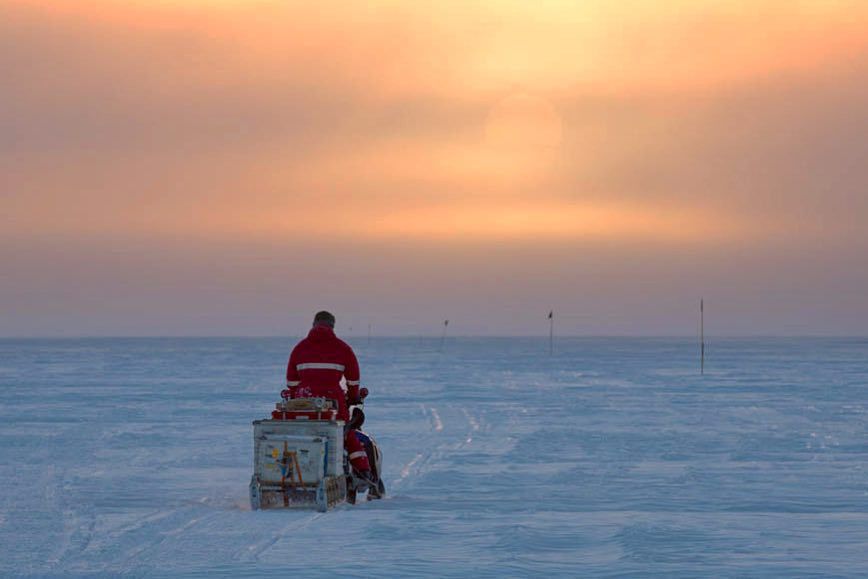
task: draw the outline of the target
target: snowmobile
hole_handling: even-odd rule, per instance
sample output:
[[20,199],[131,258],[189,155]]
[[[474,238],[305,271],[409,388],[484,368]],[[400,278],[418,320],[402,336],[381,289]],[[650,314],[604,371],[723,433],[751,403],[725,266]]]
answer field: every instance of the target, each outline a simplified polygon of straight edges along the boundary
[[364,445],[371,469],[369,476],[364,476],[353,468],[344,449],[344,437],[348,429],[359,430],[364,422],[363,399],[354,407],[349,423],[339,420],[336,401],[323,398],[305,398],[291,399],[286,389],[268,419],[254,421],[254,471],[249,485],[251,509],[315,508],[322,513],[343,502],[355,504],[360,493],[367,493],[367,500],[385,497],[385,487],[381,477],[382,454],[373,438],[359,431],[359,438]]

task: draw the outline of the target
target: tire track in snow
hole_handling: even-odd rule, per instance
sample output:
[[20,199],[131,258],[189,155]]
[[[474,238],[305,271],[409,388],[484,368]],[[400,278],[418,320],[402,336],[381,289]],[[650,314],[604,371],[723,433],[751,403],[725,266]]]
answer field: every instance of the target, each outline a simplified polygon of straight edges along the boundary
[[431,410],[431,415],[434,422],[434,429],[439,432],[443,430],[443,424],[439,414],[436,408],[432,407]]
[[131,522],[119,526],[109,532],[110,538],[115,539],[126,534],[137,531],[150,524],[169,518],[182,510],[180,507],[168,510],[156,510],[149,514],[140,517]]
[[426,405],[422,404],[420,406],[423,414],[427,416],[430,414],[433,430],[440,432],[444,430],[444,426],[438,411],[435,407],[428,408]]
[[[60,540],[54,555],[45,560],[47,564],[52,569],[67,568],[70,561],[74,561],[76,555],[85,551],[90,545],[94,537],[96,526],[96,519],[94,515],[89,513],[80,514],[74,509],[64,503],[72,493],[73,488],[67,476],[65,469],[52,466],[47,471],[45,479],[49,481],[45,496],[47,501],[52,505],[53,510],[60,513],[61,523],[61,533]],[[57,479],[57,484],[50,483]]]
[[[134,571],[140,566],[136,564],[142,561],[146,566],[154,564],[153,560],[157,560],[157,550],[169,540],[176,540],[181,533],[202,522],[218,516],[219,512],[211,512],[199,517],[185,518],[178,525],[170,525],[168,529],[164,530],[157,529],[154,534],[159,536],[159,539],[128,551],[124,556],[119,565],[119,572],[124,573],[129,573]],[[159,523],[170,519],[193,514],[197,508],[196,506],[178,508],[168,511],[160,511],[144,519],[142,523],[135,525],[127,525],[125,530],[120,533],[113,533],[111,538],[115,541],[122,536],[138,531],[151,522]],[[144,555],[153,554],[153,559]]]
[[407,478],[408,478],[413,471],[413,467],[422,459],[424,455],[421,453],[419,453],[409,462],[401,469],[400,476],[391,483],[392,486],[398,486]]
[[480,424],[476,418],[468,412],[466,408],[462,408],[463,413],[467,419],[473,431],[478,431],[480,428]]
[[[71,561],[75,562],[76,556],[84,553],[90,546],[95,536],[96,528],[96,517],[92,514],[87,514],[83,517],[77,515],[71,509],[62,512],[64,532],[63,542],[60,554],[48,561],[52,568],[61,568],[66,569]],[[83,518],[87,518],[87,523],[81,523]],[[79,534],[84,535],[76,540]],[[74,542],[77,546],[73,549]]]
[[[418,453],[407,463],[401,468],[400,475],[390,483],[390,487],[400,487],[409,480],[428,471],[432,465],[451,455],[455,451],[460,450],[473,442],[474,435],[482,429],[481,422],[463,407],[461,409],[469,425],[470,429],[460,442],[444,442],[432,447],[426,452]],[[421,404],[421,410],[426,416],[430,414],[435,432],[444,432],[444,425],[439,413],[436,408]]]
[[290,534],[290,531],[296,532],[305,528],[318,519],[327,514],[317,512],[299,523],[292,521],[288,523],[276,534],[270,536],[259,542],[249,546],[246,551],[239,557],[246,562],[258,562],[261,555]]
[[472,443],[474,434],[480,430],[480,423],[470,414],[466,408],[462,408],[462,411],[472,429],[468,433],[464,442],[464,446],[468,445]]
[[207,517],[205,515],[200,517],[195,517],[191,519],[187,522],[178,527],[169,530],[164,532],[163,534],[168,537],[180,535],[189,529],[193,527]]
[[[432,461],[434,455],[444,447],[444,444],[440,444],[429,449],[425,452],[418,453],[407,463],[402,467],[398,478],[392,480],[389,484],[389,488],[399,487],[414,476],[422,472],[425,465]],[[420,408],[422,413],[426,418],[430,416],[432,428],[435,432],[442,432],[444,429],[444,425],[439,413],[435,407],[430,408],[424,404],[420,404]]]

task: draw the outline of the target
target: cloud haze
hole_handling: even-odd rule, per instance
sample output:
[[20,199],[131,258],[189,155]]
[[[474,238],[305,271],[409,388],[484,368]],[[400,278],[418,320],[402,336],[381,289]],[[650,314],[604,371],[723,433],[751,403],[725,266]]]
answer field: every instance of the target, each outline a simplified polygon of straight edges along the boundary
[[868,7],[857,1],[635,2],[627,8],[610,2],[303,3],[184,0],[172,2],[0,0],[0,271],[0,335],[298,334],[316,308],[336,309],[346,329],[374,324],[381,333],[430,333],[448,316],[458,333],[543,333],[548,308],[556,308],[564,333],[685,334],[695,330],[695,303],[702,294],[709,303],[712,332],[748,334],[865,334],[868,322],[868,276],[865,271],[868,207]]

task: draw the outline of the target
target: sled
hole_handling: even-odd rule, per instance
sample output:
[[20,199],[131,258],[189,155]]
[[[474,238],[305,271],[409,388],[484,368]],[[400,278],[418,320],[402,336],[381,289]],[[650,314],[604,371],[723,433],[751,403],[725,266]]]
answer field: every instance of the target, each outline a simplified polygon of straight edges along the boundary
[[[352,469],[344,451],[345,422],[338,419],[334,401],[321,398],[287,399],[276,404],[271,419],[254,421],[254,470],[249,487],[251,508],[255,510],[264,509],[314,508],[322,513],[343,502],[355,503],[358,492],[368,492],[368,500],[385,496],[385,489],[379,477],[381,456],[373,438],[366,448],[377,478],[373,481],[360,479]],[[364,416],[359,408],[353,414],[353,419]]]
[[278,403],[271,419],[254,421],[254,470],[250,484],[250,500],[252,509],[299,508],[314,508],[323,512],[347,499],[346,477],[344,470],[344,421],[337,420],[333,402],[322,398],[289,400]]

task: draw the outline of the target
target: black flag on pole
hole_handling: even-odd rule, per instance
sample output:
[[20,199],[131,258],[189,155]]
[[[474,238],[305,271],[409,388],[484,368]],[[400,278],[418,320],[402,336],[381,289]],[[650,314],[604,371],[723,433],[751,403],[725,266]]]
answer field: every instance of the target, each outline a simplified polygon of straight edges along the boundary
[[553,329],[554,325],[553,314],[553,310],[550,310],[549,314],[548,314],[547,318],[550,322],[550,355],[553,355]]

